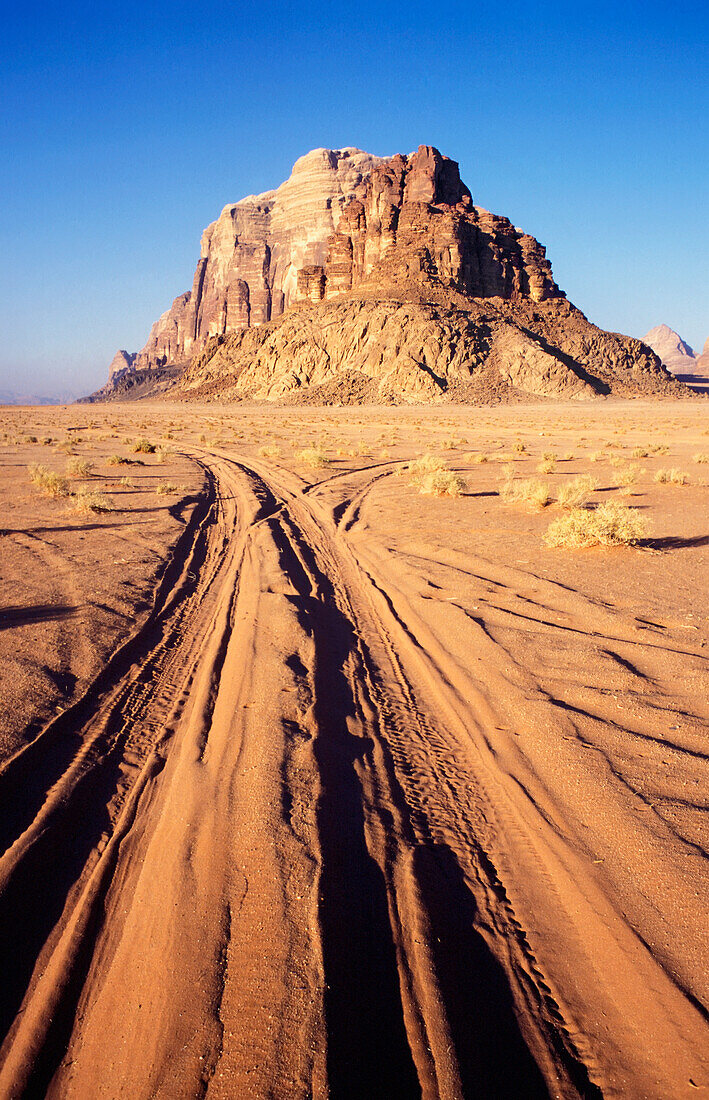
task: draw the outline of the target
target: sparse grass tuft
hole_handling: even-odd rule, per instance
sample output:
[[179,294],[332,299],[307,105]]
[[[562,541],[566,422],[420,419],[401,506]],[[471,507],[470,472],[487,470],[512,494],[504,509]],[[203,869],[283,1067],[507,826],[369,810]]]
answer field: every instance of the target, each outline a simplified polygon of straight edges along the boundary
[[557,501],[560,506],[566,508],[576,508],[586,503],[589,497],[596,488],[596,481],[589,475],[579,475],[562,486],[557,493]]
[[623,504],[613,501],[609,501],[592,510],[577,507],[564,515],[560,516],[551,523],[544,536],[545,543],[550,547],[577,548],[597,546],[630,545],[636,542],[646,534],[646,521],[635,511]]
[[675,467],[667,469],[661,469],[656,472],[654,476],[654,481],[658,483],[664,484],[685,485],[689,482],[689,478],[687,474]]
[[504,482],[499,494],[507,504],[520,504],[541,510],[551,502],[551,496],[548,484],[538,479],[524,479],[516,481],[508,478]]
[[418,481],[419,491],[422,495],[444,496],[458,498],[466,487],[462,478],[454,472],[444,469],[429,471]]
[[45,495],[55,498],[66,497],[69,493],[69,486],[66,477],[51,471],[39,464],[31,464],[28,469],[31,483]]
[[75,512],[82,514],[88,514],[105,513],[113,510],[113,503],[111,499],[103,493],[93,490],[86,486],[80,486],[73,499],[73,508]]
[[446,468],[443,458],[427,453],[420,457],[409,462],[406,466],[402,468],[401,473],[408,474],[412,481],[416,484],[420,483],[429,473],[444,471]]
[[163,482],[159,482],[155,490],[158,495],[171,495],[179,492],[179,486],[172,482],[164,481]]
[[693,461],[698,464],[705,464],[709,463],[709,454],[700,452],[693,456]]
[[309,467],[314,469],[326,467],[330,461],[324,450],[319,446],[315,447],[300,450],[296,454],[295,458]]
[[265,445],[260,447],[258,452],[259,456],[267,458],[278,458],[281,454],[281,450],[279,446],[275,445]]
[[78,477],[85,478],[91,476],[94,469],[94,463],[78,457],[72,457],[67,460],[66,467],[67,476],[72,477]]

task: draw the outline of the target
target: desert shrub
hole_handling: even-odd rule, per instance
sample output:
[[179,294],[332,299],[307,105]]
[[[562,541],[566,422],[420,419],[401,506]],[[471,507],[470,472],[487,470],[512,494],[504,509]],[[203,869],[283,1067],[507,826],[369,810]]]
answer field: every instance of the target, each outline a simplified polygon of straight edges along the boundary
[[648,457],[649,453],[645,448],[641,447],[637,447],[632,450],[631,455],[632,458],[636,459]]
[[156,461],[160,464],[164,463],[166,459],[174,454],[174,449],[168,445],[161,445],[156,448],[155,453]]
[[122,487],[129,488],[134,488],[134,483],[128,476],[124,476],[120,479],[119,483]]
[[689,479],[687,474],[677,468],[671,468],[667,469],[661,469],[656,472],[654,476],[654,481],[663,484],[667,484],[684,485],[688,483]]
[[499,494],[507,504],[520,504],[530,507],[534,507],[541,510],[551,502],[551,496],[548,484],[538,479],[523,479],[519,480],[505,479]]
[[557,501],[560,506],[566,508],[578,507],[585,503],[596,488],[596,481],[589,475],[580,475],[561,486],[557,494]]
[[589,460],[594,463],[604,460],[605,456],[602,451],[596,451],[589,454]]
[[409,462],[406,466],[402,468],[401,472],[408,474],[414,483],[421,481],[426,475],[433,472],[442,471],[446,469],[445,463],[443,459],[430,453],[426,453],[420,457]]
[[304,448],[296,453],[296,459],[313,469],[325,467],[329,464],[329,458],[321,447]]
[[555,462],[557,457],[555,453],[550,451],[543,452],[541,457],[543,461],[548,461]]
[[259,456],[269,458],[278,458],[281,454],[281,450],[279,446],[275,445],[265,445],[260,447],[258,452]]
[[525,454],[527,449],[525,443],[522,441],[517,441],[514,445],[514,451],[519,454]]
[[541,462],[538,463],[537,468],[537,472],[545,474],[549,474],[553,473],[555,469],[556,461],[554,457],[550,458],[543,458]]
[[29,474],[30,480],[34,486],[40,490],[44,495],[56,498],[67,496],[69,492],[69,487],[67,479],[63,476],[49,470],[44,466],[37,464],[32,464],[29,468]]
[[570,451],[564,453],[563,457],[563,461],[571,461],[573,460],[575,456],[574,452]]
[[477,452],[468,452],[463,457],[463,462],[474,464],[483,464],[489,461],[487,453]]
[[25,437],[25,442],[29,444],[35,444],[38,442],[38,438],[34,435],[29,435]]
[[598,546],[628,545],[636,542],[646,534],[646,522],[638,512],[619,502],[609,501],[593,509],[575,508],[564,515],[560,516],[551,523],[544,536],[545,543],[551,547],[576,548]]
[[66,465],[66,472],[68,477],[90,477],[94,469],[94,463],[75,456],[68,459]]
[[170,495],[179,492],[179,488],[175,483],[167,481],[159,482],[155,490],[158,495]]
[[700,452],[693,456],[693,461],[698,464],[705,464],[709,463],[709,454]]
[[427,472],[418,482],[419,492],[424,495],[459,497],[465,489],[465,483],[460,476],[449,470],[440,469]]
[[111,499],[103,493],[93,490],[86,486],[80,486],[73,499],[73,507],[76,512],[82,514],[92,514],[110,512],[113,508],[113,503]]
[[656,455],[667,455],[669,452],[669,447],[665,444],[655,444],[648,447],[650,453]]
[[156,450],[156,446],[145,439],[140,439],[133,445],[132,449],[133,453],[138,453],[153,454]]
[[638,470],[636,467],[628,466],[620,469],[616,478],[619,488],[627,492],[637,479],[638,474]]

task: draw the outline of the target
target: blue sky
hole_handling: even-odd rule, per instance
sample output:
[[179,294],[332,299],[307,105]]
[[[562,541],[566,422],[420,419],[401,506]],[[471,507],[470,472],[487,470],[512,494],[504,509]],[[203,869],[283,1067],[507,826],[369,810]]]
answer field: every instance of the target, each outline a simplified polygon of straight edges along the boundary
[[593,322],[635,336],[664,321],[697,348],[709,335],[709,9],[705,3],[596,3],[298,4],[150,3],[75,4],[27,1],[5,16],[0,27],[0,389],[88,391],[102,382],[116,347],[135,350],[144,344],[151,323],[192,280],[202,230],[230,200],[280,184],[296,158],[313,147],[354,145],[377,154],[405,153],[426,142],[457,160],[476,202],[511,219],[545,243],[558,282]]

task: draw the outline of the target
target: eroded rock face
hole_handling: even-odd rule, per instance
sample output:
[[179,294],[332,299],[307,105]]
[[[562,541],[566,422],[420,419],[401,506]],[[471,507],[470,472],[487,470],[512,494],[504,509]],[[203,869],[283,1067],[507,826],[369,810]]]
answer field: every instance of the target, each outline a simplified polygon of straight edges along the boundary
[[514,228],[508,220],[473,206],[469,191],[461,181],[457,164],[430,146],[421,146],[415,154],[381,159],[356,149],[316,150],[297,160],[289,179],[275,191],[248,197],[224,208],[219,218],[205,230],[192,289],[176,298],[171,308],[154,324],[144,349],[134,358],[135,370],[187,361],[203,348],[210,337],[269,322],[297,302],[315,302],[380,280],[428,278],[475,296],[530,297],[538,301],[559,294],[542,246],[535,239]]
[[136,353],[130,353],[120,348],[116,353],[109,367],[109,385],[122,377],[125,373],[133,368],[135,363],[136,357]]
[[[682,390],[645,343],[597,329],[568,301],[555,282],[543,246],[505,219],[474,205],[456,163],[428,145],[411,154],[379,159],[354,148],[314,151],[297,161],[289,179],[277,189],[227,206],[205,232],[192,290],[180,295],[154,325],[144,350],[133,357],[120,352],[113,365],[124,389],[133,371],[144,387],[152,371],[187,396],[281,400],[316,392],[323,401],[338,401],[338,385],[359,400],[500,400],[506,395],[585,399],[604,393],[649,393]],[[185,365],[181,381],[171,381]]]
[[339,403],[353,393],[368,401],[427,402],[448,399],[480,402],[522,398],[589,399],[609,392],[632,393],[670,392],[679,385],[665,372],[656,356],[636,340],[599,330],[565,299],[516,305],[514,317],[502,298],[469,302],[457,295],[458,306],[426,301],[353,297],[296,308],[266,325],[214,338],[193,361],[177,384],[180,395],[202,400],[308,400],[308,393],[315,393],[319,402]]

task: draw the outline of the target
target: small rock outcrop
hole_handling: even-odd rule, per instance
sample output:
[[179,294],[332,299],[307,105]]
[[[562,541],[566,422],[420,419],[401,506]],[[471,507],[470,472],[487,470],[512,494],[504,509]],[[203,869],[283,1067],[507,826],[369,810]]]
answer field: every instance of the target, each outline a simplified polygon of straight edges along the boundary
[[296,162],[290,178],[277,189],[230,204],[205,231],[192,289],[178,296],[152,328],[145,347],[138,354],[116,353],[108,385],[98,395],[149,392],[151,382],[199,398],[308,399],[315,391],[322,400],[382,400],[499,400],[506,395],[584,399],[607,392],[648,393],[682,390],[646,343],[596,329],[566,298],[555,282],[543,245],[507,220],[475,205],[456,162],[423,144],[415,153],[380,159],[354,148],[314,150]]

